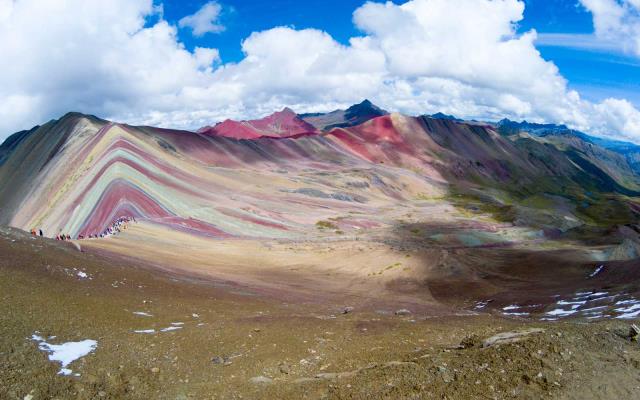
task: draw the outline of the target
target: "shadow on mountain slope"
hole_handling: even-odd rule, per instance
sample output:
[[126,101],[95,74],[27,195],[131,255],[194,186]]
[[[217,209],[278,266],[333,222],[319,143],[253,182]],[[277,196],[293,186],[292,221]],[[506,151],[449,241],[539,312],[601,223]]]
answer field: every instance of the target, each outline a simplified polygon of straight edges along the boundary
[[[433,233],[447,232],[452,235],[474,235],[455,225],[433,225],[429,223],[397,224],[394,230],[397,240],[409,249],[419,249],[414,253],[419,257],[424,257],[422,264],[430,270],[424,281],[400,279],[388,283],[388,288],[402,293],[428,291],[439,302],[450,306],[467,308],[478,302],[491,300],[490,309],[515,304],[535,304],[544,307],[554,302],[559,297],[564,297],[579,292],[607,291],[613,293],[637,293],[640,289],[640,259],[621,261],[598,261],[599,257],[607,251],[607,246],[589,246],[572,238],[552,241],[543,237],[528,243],[505,242],[480,244],[473,246],[437,242]],[[421,249],[440,249],[437,261],[433,259],[433,252],[419,251]],[[598,270],[602,264],[606,267]]]

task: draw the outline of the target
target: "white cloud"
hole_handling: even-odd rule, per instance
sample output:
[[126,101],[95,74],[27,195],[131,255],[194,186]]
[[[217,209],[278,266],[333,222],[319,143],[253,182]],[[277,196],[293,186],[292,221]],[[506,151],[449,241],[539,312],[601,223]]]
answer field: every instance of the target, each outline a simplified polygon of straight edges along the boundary
[[11,14],[13,7],[13,0],[0,0],[0,22],[4,22],[9,16]]
[[[612,99],[613,98],[604,100],[602,103],[595,106],[599,116],[602,118],[600,122],[602,126],[601,129],[612,129],[616,132],[640,132],[640,114],[634,106],[626,100]],[[633,135],[624,135],[623,133],[622,138],[626,137],[637,141],[637,136]]]
[[535,43],[539,46],[548,46],[572,48],[598,52],[619,52],[623,50],[620,46],[620,43],[610,39],[606,39],[599,37],[594,34],[548,33],[539,33]]
[[[504,117],[563,123],[589,132],[628,138],[640,142],[640,112],[625,100],[610,99],[594,105],[570,89],[554,64],[544,60],[535,47],[536,31],[516,35],[515,26],[523,17],[524,4],[516,0],[413,0],[401,5],[390,3],[367,3],[354,12],[354,23],[364,33],[343,45],[321,30],[280,27],[253,33],[241,44],[245,57],[238,63],[222,63],[216,49],[199,48],[190,53],[177,39],[177,28],[162,20],[161,9],[150,0],[115,0],[108,2],[80,0],[21,0],[13,1],[0,0],[0,16],[5,22],[0,25],[0,55],[13,62],[0,64],[0,137],[74,109],[121,121],[182,128],[198,128],[224,118],[248,118],[263,115],[287,105],[299,111],[327,111],[369,98],[385,108],[413,114],[443,112],[467,118],[497,119]],[[149,25],[150,16],[159,21]]]
[[636,56],[640,56],[640,0],[580,0],[580,2],[586,9],[592,13],[595,33],[595,42],[601,42],[611,44],[615,44],[619,49]]
[[550,33],[540,34],[536,42],[539,45],[573,48],[590,51],[610,53],[619,53],[634,57],[640,57],[640,0],[578,0],[581,5],[592,14],[594,32],[589,34],[563,33]]
[[199,49],[194,53],[187,51],[177,39],[176,28],[162,20],[145,29],[145,20],[158,11],[151,0],[126,0],[96,1],[74,0],[18,0],[0,4],[6,17],[0,25],[0,53],[5,62],[0,63],[0,107],[2,115],[0,122],[0,139],[13,131],[27,128],[72,110],[94,113],[104,117],[119,116],[131,110],[135,113],[148,110],[171,111],[171,101],[180,99],[180,93],[192,86],[206,86],[212,82],[213,64],[219,59],[216,49]]
[[184,17],[179,20],[179,27],[184,28],[190,28],[192,31],[194,36],[199,37],[207,33],[218,33],[224,31],[225,27],[217,22],[219,18],[223,7],[218,3],[214,1],[210,1],[202,6],[195,14]]

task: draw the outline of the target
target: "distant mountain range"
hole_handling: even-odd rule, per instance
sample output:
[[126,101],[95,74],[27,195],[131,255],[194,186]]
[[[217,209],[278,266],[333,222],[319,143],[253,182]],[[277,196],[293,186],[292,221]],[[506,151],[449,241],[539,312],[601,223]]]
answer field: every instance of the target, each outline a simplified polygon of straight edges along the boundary
[[217,237],[295,237],[329,216],[363,227],[391,223],[380,219],[378,210],[431,199],[465,206],[471,203],[502,221],[564,232],[579,226],[603,227],[632,223],[638,219],[640,186],[639,145],[596,138],[561,126],[503,120],[497,123],[466,122],[444,114],[414,117],[388,112],[366,101],[351,107],[323,114],[297,114],[288,108],[261,119],[246,121],[227,121],[192,132],[120,124],[74,112],[30,130],[15,133],[0,146],[0,222],[25,229],[42,228],[50,236],[60,232],[85,236],[101,232],[117,217],[125,215],[146,219],[180,230]]
[[388,112],[376,106],[368,100],[363,101],[344,110],[337,110],[327,113],[300,114],[300,118],[309,123],[319,130],[330,130],[334,128],[341,128],[359,125],[371,119],[382,116],[387,115]]
[[316,128],[299,117],[295,112],[288,108],[259,120],[241,121],[226,120],[212,127],[206,127],[197,131],[205,135],[214,136],[227,137],[237,139],[278,138],[289,138],[315,134]]
[[240,139],[273,138],[292,138],[317,134],[323,131],[328,131],[335,128],[356,126],[376,117],[387,115],[387,112],[372,104],[368,99],[360,103],[352,106],[345,110],[337,110],[327,113],[296,114],[293,110],[287,108],[261,119],[245,121],[238,121],[226,120],[213,126],[201,128],[198,132],[211,136],[219,136]]
[[613,140],[609,139],[592,136],[576,130],[570,129],[564,125],[530,123],[526,121],[519,122],[503,119],[496,124],[496,127],[501,134],[508,136],[526,132],[536,136],[543,137],[555,136],[559,139],[563,137],[567,140],[575,138],[583,141],[623,155],[634,171],[640,173],[640,146],[629,142]]

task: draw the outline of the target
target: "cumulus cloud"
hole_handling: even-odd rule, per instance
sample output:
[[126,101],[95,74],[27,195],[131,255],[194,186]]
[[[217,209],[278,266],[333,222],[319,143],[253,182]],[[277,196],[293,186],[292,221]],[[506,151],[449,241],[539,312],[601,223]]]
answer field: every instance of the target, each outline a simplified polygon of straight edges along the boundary
[[178,23],[180,28],[190,28],[192,31],[194,36],[199,37],[207,33],[218,33],[224,31],[225,27],[218,23],[219,18],[223,7],[218,3],[214,1],[210,1],[201,7],[195,14],[184,17]]
[[[543,59],[535,47],[536,31],[516,34],[516,24],[523,18],[524,4],[517,0],[413,0],[400,5],[392,3],[367,3],[355,11],[352,19],[362,34],[343,45],[321,30],[278,27],[252,34],[241,43],[245,57],[237,63],[222,63],[216,49],[199,48],[190,53],[177,38],[177,28],[164,20],[151,0],[115,0],[108,2],[73,0],[62,2],[54,0],[0,0],[0,16],[5,22],[0,25],[0,53],[12,62],[0,65],[0,104],[0,137],[73,109],[121,121],[182,128],[197,128],[225,118],[252,118],[289,106],[299,111],[327,111],[369,98],[387,109],[413,114],[444,112],[466,118],[495,119],[505,117],[562,123],[593,133],[627,138],[640,142],[640,113],[630,102],[613,98],[594,105],[570,89],[554,64]],[[157,22],[148,24],[152,15]]]
[[145,20],[159,12],[150,0],[113,0],[108,2],[76,0],[61,1],[51,0],[11,0],[0,3],[0,15],[6,15],[0,26],[0,52],[4,61],[0,66],[0,138],[6,137],[11,131],[26,128],[71,110],[78,110],[104,116],[118,116],[130,110],[171,111],[170,102],[191,86],[201,86],[210,84],[218,52],[214,49],[196,49],[193,53],[186,50],[177,38],[176,28],[163,20],[145,28]]
[[592,13],[596,40],[607,43],[616,43],[619,48],[636,56],[640,56],[640,0],[580,0],[580,2],[586,9]]
[[631,133],[640,131],[640,114],[636,108],[629,102],[625,100],[610,98],[595,106],[597,114],[600,118],[600,131],[610,130],[614,132],[622,132],[624,137],[638,141],[637,135],[624,135],[625,131]]

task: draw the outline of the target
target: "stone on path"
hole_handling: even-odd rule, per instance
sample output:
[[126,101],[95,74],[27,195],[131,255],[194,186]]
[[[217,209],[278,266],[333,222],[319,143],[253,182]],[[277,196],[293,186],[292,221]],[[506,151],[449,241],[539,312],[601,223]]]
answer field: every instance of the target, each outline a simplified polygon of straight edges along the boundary
[[526,339],[528,336],[539,333],[544,332],[544,329],[536,328],[523,329],[525,330],[516,331],[504,332],[490,337],[484,340],[481,347],[488,347],[496,345],[507,344],[517,342]]

